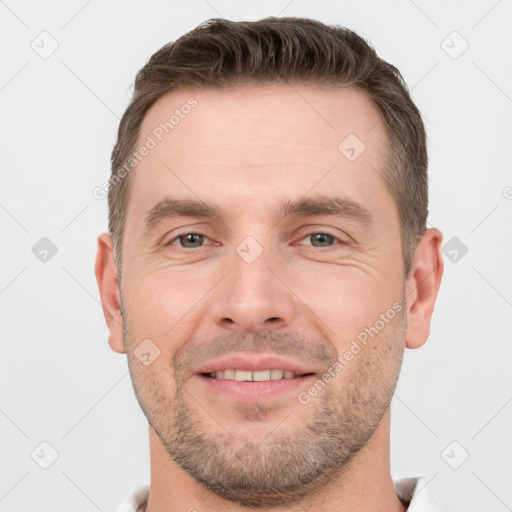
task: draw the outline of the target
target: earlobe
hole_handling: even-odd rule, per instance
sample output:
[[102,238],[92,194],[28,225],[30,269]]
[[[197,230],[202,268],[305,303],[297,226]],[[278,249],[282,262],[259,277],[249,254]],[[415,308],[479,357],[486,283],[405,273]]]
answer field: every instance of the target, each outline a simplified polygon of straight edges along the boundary
[[441,249],[442,241],[442,234],[438,229],[432,228],[426,231],[416,247],[410,273],[406,283],[407,313],[407,329],[406,344],[407,348],[417,348],[423,345],[428,338],[430,331],[430,325],[435,303],[440,285],[444,267]]
[[120,292],[118,279],[113,256],[113,249],[111,235],[108,233],[102,233],[98,237],[97,253],[95,267],[95,273],[106,323],[109,330],[109,346],[116,352],[121,353],[125,353],[121,312],[120,303]]

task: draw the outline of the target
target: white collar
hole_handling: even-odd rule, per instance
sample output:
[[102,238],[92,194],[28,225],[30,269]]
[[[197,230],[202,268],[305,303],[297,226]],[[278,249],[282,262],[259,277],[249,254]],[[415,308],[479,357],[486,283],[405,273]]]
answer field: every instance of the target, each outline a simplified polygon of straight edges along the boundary
[[396,479],[393,481],[395,489],[400,498],[406,502],[410,502],[406,512],[441,512],[441,511],[433,499],[428,488],[428,479],[425,477],[415,477],[413,478],[404,478]]

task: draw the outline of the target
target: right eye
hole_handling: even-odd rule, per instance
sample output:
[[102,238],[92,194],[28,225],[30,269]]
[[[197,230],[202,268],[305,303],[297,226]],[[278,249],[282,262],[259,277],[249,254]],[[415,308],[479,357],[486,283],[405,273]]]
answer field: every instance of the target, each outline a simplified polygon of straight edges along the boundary
[[201,247],[204,241],[209,239],[207,237],[199,233],[186,233],[178,236],[172,239],[164,245],[169,246],[174,245],[178,240],[180,247],[190,249]]

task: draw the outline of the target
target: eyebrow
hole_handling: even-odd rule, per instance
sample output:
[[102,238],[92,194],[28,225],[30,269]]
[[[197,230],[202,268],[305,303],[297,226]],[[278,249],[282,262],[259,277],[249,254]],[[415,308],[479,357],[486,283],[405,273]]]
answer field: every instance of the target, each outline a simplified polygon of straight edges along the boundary
[[[350,199],[342,197],[316,196],[315,197],[301,198],[284,202],[278,209],[273,211],[274,216],[280,220],[290,216],[296,217],[335,216],[353,220],[364,225],[370,225],[373,219],[369,211],[362,205]],[[158,203],[146,213],[144,225],[144,233],[148,234],[160,223],[164,220],[176,217],[215,218],[222,220],[225,216],[220,208],[215,205],[205,203],[199,200],[183,199],[178,199],[167,197]]]
[[350,199],[342,197],[317,196],[308,198],[301,198],[291,201],[285,202],[281,207],[278,216],[281,219],[290,216],[300,217],[329,215],[352,219],[362,224],[371,224],[372,217],[369,211],[362,205]]
[[187,217],[222,218],[222,212],[213,205],[208,205],[202,201],[196,200],[183,199],[165,198],[157,204],[146,213],[144,227],[144,233],[149,233],[162,221],[169,218],[178,217]]

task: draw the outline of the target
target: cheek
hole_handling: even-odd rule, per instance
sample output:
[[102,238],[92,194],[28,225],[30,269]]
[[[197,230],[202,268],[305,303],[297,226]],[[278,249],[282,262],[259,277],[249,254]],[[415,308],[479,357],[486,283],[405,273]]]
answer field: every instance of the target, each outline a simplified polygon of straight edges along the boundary
[[380,401],[387,406],[389,400],[400,371],[405,343],[404,317],[394,311],[384,317],[386,321],[380,319],[362,330],[356,335],[352,337],[340,353],[338,360],[341,366],[340,377],[337,381],[338,391],[350,401],[350,409],[355,410],[359,407],[371,406],[372,402],[376,404],[375,400]]
[[153,425],[160,418],[166,418],[175,405],[174,400],[176,393],[176,385],[173,379],[169,378],[168,369],[161,363],[162,357],[155,360],[151,365],[147,366],[143,365],[136,357],[131,357],[129,363],[131,377],[136,396],[146,415],[150,419]]
[[353,265],[342,265],[335,267],[328,265],[324,266],[317,264],[314,273],[305,271],[297,272],[294,276],[290,276],[290,285],[309,310],[312,318],[318,317],[320,328],[325,332],[328,339],[335,336],[339,343],[338,351],[344,348],[344,345],[366,328],[372,326],[384,315],[388,312],[388,319],[395,316],[395,309],[402,299],[401,286],[402,280],[391,277],[384,272],[367,269]]
[[125,290],[126,296],[123,297],[128,315],[128,323],[131,330],[133,343],[136,344],[145,339],[149,339],[158,346],[159,350],[165,354],[167,362],[172,360],[172,355],[190,335],[190,324],[197,320],[196,315],[201,301],[208,293],[212,286],[212,277],[191,271],[162,270],[160,269],[133,279],[136,285]]

